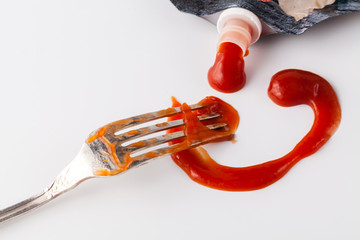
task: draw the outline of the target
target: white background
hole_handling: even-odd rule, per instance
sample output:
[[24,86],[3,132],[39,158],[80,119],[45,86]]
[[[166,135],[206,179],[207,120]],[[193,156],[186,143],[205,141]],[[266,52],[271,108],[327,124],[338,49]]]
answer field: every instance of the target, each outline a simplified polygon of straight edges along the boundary
[[266,189],[249,192],[227,192],[210,189],[193,182],[167,156],[123,175],[87,181],[77,188],[35,211],[0,226],[1,239],[161,239],[360,239],[360,152],[359,148],[360,120],[360,17],[359,13],[338,17],[321,23],[299,36],[274,35],[263,37],[250,50],[250,55],[245,59],[248,81],[244,89],[234,94],[222,94],[211,89],[207,82],[207,71],[214,59],[217,34],[215,26],[200,18],[179,12],[169,1],[74,0],[48,1],[2,0],[0,4],[0,107],[1,111],[0,126],[0,209],[40,192],[76,154],[84,140],[91,131],[112,121],[169,107],[171,95],[191,104],[209,95],[215,95],[232,104],[239,112],[241,120],[234,145],[229,142],[207,145],[209,152],[220,163],[231,166],[246,166],[274,159],[287,154],[312,126],[313,114],[308,106],[285,108],[275,105],[267,96],[267,89],[271,76],[281,69],[298,68],[315,72],[328,80],[337,92],[342,108],[343,117],[339,130],[319,152],[301,161],[282,179]]

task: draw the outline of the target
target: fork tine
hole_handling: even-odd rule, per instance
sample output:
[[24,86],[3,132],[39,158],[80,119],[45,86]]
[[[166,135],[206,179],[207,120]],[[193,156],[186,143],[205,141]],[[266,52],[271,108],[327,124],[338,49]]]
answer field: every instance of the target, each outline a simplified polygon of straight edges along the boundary
[[[120,130],[140,124],[162,118],[167,117],[173,116],[177,114],[180,114],[182,111],[180,107],[176,107],[174,108],[170,108],[157,111],[139,115],[117,121],[114,122],[107,125],[107,129],[113,133],[115,133]],[[196,110],[205,107],[205,105],[198,103],[199,104],[194,104],[189,106],[192,110]]]
[[143,140],[130,144],[127,146],[125,147],[127,148],[129,152],[134,153],[150,147],[152,147],[174,140],[185,137],[184,131],[177,131],[177,132],[166,134],[156,137],[144,140]]
[[[184,131],[180,131],[168,134],[146,140],[131,144],[126,148],[129,148],[129,152],[134,153],[138,152],[145,149],[158,145],[175,140],[180,138],[185,137]],[[133,157],[134,162],[137,161],[145,161],[152,158],[156,158],[164,155],[173,153],[181,151],[190,148],[187,146],[179,147],[183,145],[174,144],[166,147],[161,148]],[[210,130],[219,129],[228,125],[225,123],[218,123],[214,124],[206,125]],[[194,142],[190,147],[194,147],[200,144],[195,143]]]
[[[175,120],[167,122],[165,122],[153,125],[146,127],[140,128],[136,130],[132,130],[124,133],[122,134],[116,135],[117,140],[120,142],[130,141],[130,140],[145,136],[154,133],[185,125],[183,119],[178,119],[180,120]],[[220,116],[220,114],[205,114],[200,116],[197,118],[201,121],[208,120],[216,118]]]
[[[165,143],[185,137],[185,135],[184,131],[179,131],[175,132],[166,134],[156,137],[144,140],[139,141],[128,145],[126,147],[130,153],[135,153],[144,149],[156,146]],[[223,123],[218,123],[214,124],[206,125],[210,130],[218,129],[227,126],[227,124]]]

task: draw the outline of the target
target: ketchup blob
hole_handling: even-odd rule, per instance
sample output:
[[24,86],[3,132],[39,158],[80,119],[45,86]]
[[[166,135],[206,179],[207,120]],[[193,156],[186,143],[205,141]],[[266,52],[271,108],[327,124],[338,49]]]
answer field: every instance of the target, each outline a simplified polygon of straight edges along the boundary
[[[190,178],[196,182],[205,186],[221,190],[232,191],[245,191],[261,189],[268,186],[277,181],[282,177],[300,160],[314,153],[324,145],[334,133],[340,124],[341,116],[341,109],[336,94],[330,84],[323,78],[313,73],[301,70],[291,69],[278,72],[272,77],[268,91],[268,95],[276,104],[286,107],[295,106],[301,104],[309,105],[313,110],[315,117],[311,130],[302,139],[289,153],[280,158],[260,164],[246,167],[230,167],[221,165],[215,162],[203,148],[199,147],[179,152],[171,155],[175,163],[183,169]],[[230,113],[226,116],[231,117]],[[179,105],[176,102],[174,106]]]
[[211,87],[218,91],[225,93],[232,93],[242,89],[245,84],[246,80],[246,75],[244,69],[244,65],[243,52],[241,48],[237,45],[233,43],[229,42],[225,42],[220,44],[216,57],[214,65],[209,69],[208,74],[208,80]]
[[[169,121],[180,119],[184,119],[184,127],[173,128],[167,131],[168,133],[175,132],[182,130],[184,131],[186,138],[175,140],[170,142],[170,146],[180,142],[177,148],[185,146],[185,148],[195,145],[201,142],[203,144],[209,142],[229,140],[232,140],[239,123],[239,116],[237,111],[230,105],[218,98],[211,96],[205,98],[198,103],[206,107],[204,107],[194,111],[185,103],[181,104],[174,98],[172,98],[173,106],[177,107],[181,106],[182,113],[171,117],[169,117]],[[215,130],[211,130],[205,125],[210,125],[223,124],[223,123],[227,125]],[[198,116],[209,116],[212,115],[219,115],[217,117],[202,121],[198,120]]]

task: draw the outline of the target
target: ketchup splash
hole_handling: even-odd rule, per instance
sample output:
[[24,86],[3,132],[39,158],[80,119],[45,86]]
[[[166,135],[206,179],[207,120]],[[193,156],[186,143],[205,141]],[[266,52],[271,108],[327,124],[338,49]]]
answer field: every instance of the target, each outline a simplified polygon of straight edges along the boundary
[[211,87],[218,91],[225,93],[232,93],[242,89],[245,84],[246,80],[246,75],[244,69],[244,65],[243,52],[241,48],[237,45],[233,43],[229,42],[223,42],[219,47],[214,65],[209,69],[208,74],[208,80]]
[[[176,164],[182,168],[191,179],[203,185],[220,190],[235,191],[245,191],[261,189],[270,185],[278,180],[282,177],[300,160],[314,153],[324,145],[334,133],[340,124],[341,116],[341,109],[336,94],[331,86],[326,80],[319,76],[310,72],[293,69],[280,71],[272,77],[268,91],[268,95],[276,104],[286,107],[302,104],[307,104],[313,109],[315,116],[314,122],[311,129],[300,142],[296,145],[292,151],[280,158],[260,164],[246,167],[231,167],[220,165],[213,160],[203,148],[199,147],[179,152],[171,155]],[[175,101],[174,106],[179,105]],[[227,117],[231,117],[231,112]]]

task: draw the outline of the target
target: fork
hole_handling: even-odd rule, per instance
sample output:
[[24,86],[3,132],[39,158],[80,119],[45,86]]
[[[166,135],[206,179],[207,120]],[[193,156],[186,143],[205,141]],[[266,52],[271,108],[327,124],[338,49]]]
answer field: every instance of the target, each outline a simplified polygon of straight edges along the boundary
[[[72,189],[85,180],[96,177],[116,175],[149,162],[149,160],[204,144],[204,142],[194,142],[189,146],[179,143],[152,150],[151,149],[174,140],[186,137],[183,130],[141,140],[138,139],[156,133],[185,125],[183,119],[160,123],[120,133],[122,130],[155,120],[180,114],[182,111],[180,107],[175,107],[140,115],[117,121],[106,125],[92,132],[83,144],[78,154],[73,161],[62,170],[51,185],[43,190],[41,193],[0,211],[0,223],[4,222],[15,217],[23,214],[48,202],[62,194]],[[198,117],[200,121],[219,118],[221,114],[205,114]],[[217,123],[206,125],[209,129],[217,129],[225,127],[226,123]],[[198,110],[207,106],[201,104],[190,105],[191,110]]]

